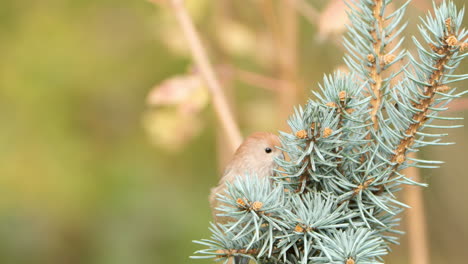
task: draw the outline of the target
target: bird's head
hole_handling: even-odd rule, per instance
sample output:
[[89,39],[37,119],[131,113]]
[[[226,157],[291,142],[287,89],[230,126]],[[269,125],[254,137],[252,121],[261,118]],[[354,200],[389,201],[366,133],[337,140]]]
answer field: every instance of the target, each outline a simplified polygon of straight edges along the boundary
[[239,147],[235,153],[230,165],[228,169],[234,169],[236,173],[242,174],[247,172],[256,174],[260,176],[268,175],[272,176],[272,169],[276,166],[275,157],[282,157],[283,155],[282,151],[277,148],[281,145],[279,138],[274,134],[266,132],[255,132],[246,138],[244,142]]

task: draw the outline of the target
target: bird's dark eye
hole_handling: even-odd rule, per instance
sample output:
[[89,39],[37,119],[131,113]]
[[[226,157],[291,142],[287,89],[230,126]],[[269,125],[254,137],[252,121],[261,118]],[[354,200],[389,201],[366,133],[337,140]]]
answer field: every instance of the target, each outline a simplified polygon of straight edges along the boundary
[[265,149],[266,154],[267,153],[271,153],[272,151],[272,149],[268,147],[266,148]]

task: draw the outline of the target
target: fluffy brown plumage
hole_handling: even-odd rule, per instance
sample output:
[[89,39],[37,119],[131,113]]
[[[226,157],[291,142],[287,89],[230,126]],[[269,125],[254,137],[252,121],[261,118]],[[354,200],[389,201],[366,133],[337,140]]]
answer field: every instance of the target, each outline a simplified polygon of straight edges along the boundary
[[278,148],[275,148],[280,145],[279,137],[271,133],[263,132],[256,132],[247,137],[246,139],[239,147],[234,154],[233,158],[227,166],[221,179],[217,186],[211,189],[211,193],[209,198],[214,220],[217,223],[226,223],[230,218],[216,216],[218,212],[215,208],[219,207],[222,203],[216,199],[216,193],[223,193],[226,187],[226,182],[232,182],[239,176],[244,177],[250,175],[260,177],[267,177],[272,176],[276,164],[273,158],[284,155]]

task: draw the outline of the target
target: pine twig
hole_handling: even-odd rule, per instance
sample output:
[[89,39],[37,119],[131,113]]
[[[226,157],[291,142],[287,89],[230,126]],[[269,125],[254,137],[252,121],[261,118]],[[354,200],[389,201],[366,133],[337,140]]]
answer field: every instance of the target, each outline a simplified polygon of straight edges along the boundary
[[382,79],[381,66],[376,64],[381,62],[381,58],[384,56],[383,52],[381,48],[382,44],[382,41],[378,34],[382,33],[384,27],[383,23],[384,23],[381,10],[383,6],[382,0],[377,0],[374,5],[373,14],[378,24],[378,28],[379,32],[373,31],[371,34],[374,40],[373,48],[376,58],[372,58],[372,54],[369,55],[368,60],[373,63],[370,71],[371,77],[374,82],[371,85],[372,92],[371,103],[372,106],[371,117],[373,123],[373,127],[377,130],[379,126],[378,121],[377,114],[380,108],[381,103],[382,99],[381,91],[382,85]]
[[397,170],[400,164],[402,164],[406,159],[407,149],[411,147],[414,143],[414,139],[417,132],[422,128],[426,121],[428,119],[426,115],[431,111],[431,106],[435,100],[436,92],[438,92],[440,82],[443,76],[446,64],[450,60],[452,53],[447,45],[441,50],[441,56],[435,65],[433,65],[434,70],[431,75],[427,82],[427,83],[431,85],[426,87],[426,91],[424,93],[425,98],[421,100],[418,104],[415,104],[415,107],[421,111],[415,114],[412,119],[416,121],[405,131],[405,137],[401,139],[395,151],[395,155],[393,156],[391,161],[395,163],[394,170]]

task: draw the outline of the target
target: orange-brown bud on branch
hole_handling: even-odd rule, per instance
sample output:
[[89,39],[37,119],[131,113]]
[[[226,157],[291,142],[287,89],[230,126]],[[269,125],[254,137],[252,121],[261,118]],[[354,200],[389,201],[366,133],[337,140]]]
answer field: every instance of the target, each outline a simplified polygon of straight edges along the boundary
[[308,135],[306,130],[300,130],[296,132],[296,137],[300,138],[301,139],[305,139],[309,136]]

